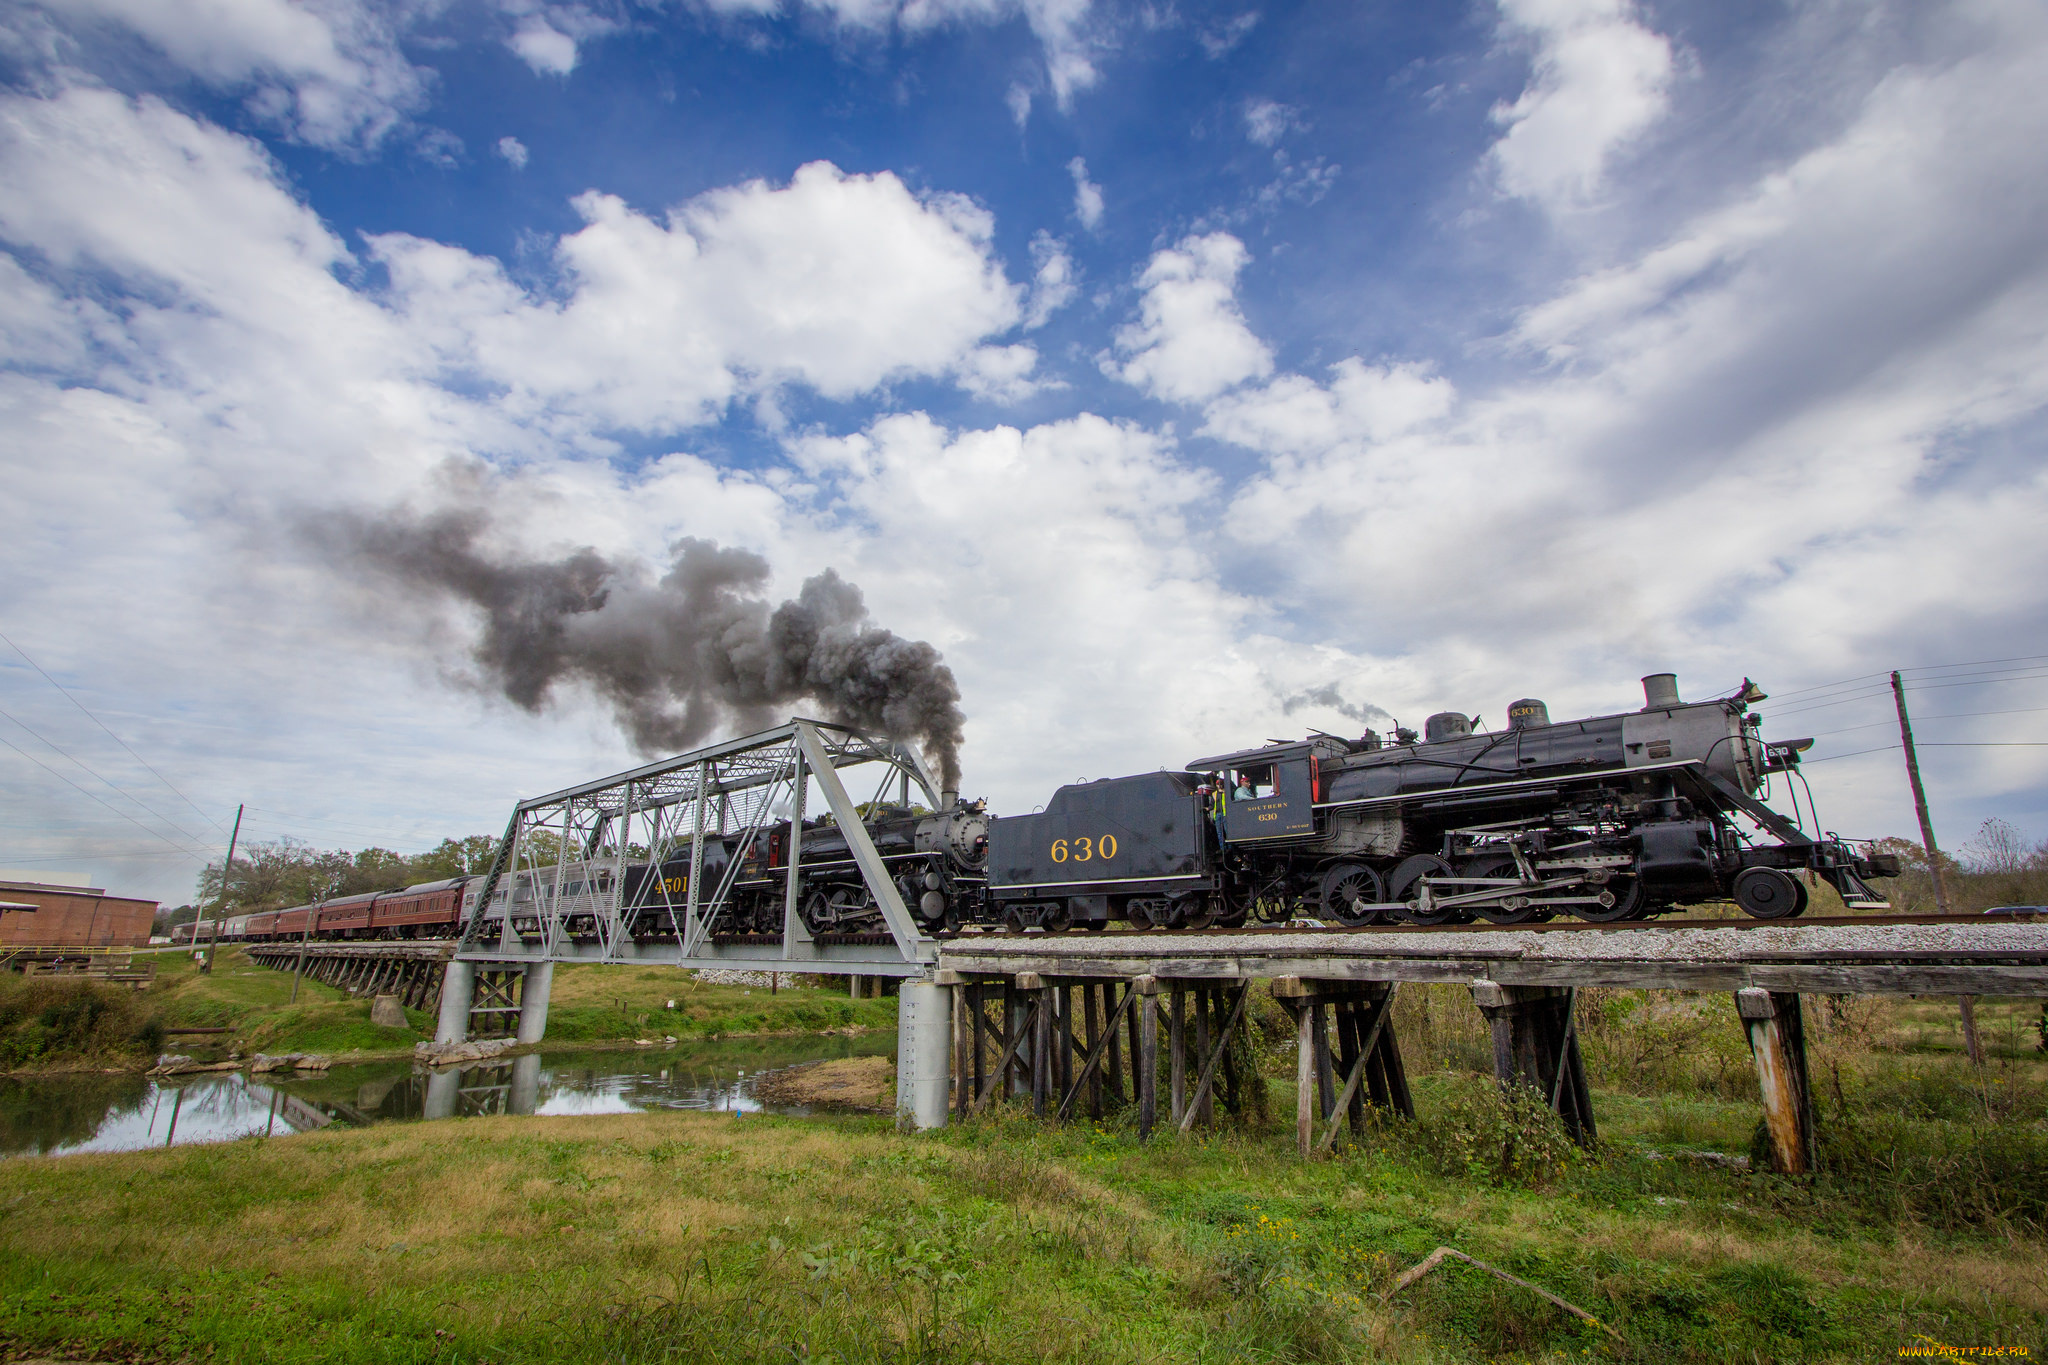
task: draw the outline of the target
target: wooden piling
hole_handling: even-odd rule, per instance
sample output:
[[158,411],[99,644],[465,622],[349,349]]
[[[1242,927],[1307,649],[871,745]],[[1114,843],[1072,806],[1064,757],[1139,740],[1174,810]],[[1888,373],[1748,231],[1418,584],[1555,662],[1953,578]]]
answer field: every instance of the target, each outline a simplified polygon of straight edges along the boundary
[[1037,972],[1018,973],[1015,979],[1018,991],[1037,1001],[1037,1006],[1031,1027],[1029,1073],[1027,1079],[1034,1115],[1042,1118],[1046,1112],[1049,1092],[1052,1037],[1052,1001],[1043,979]]
[[1803,1032],[1803,1016],[1799,994],[1748,988],[1736,991],[1736,1003],[1747,1032],[1758,1075],[1772,1168],[1782,1174],[1805,1175],[1814,1170],[1814,1119]]
[[1300,1153],[1304,1158],[1309,1156],[1312,1148],[1315,1107],[1314,1084],[1316,1068],[1316,1043],[1314,1030],[1318,1012],[1308,1000],[1299,1000],[1292,1003],[1297,1023],[1297,1142]]
[[1185,990],[1176,983],[1170,990],[1169,1038],[1169,1089],[1170,1119],[1177,1130],[1181,1127],[1186,1103],[1186,1061]]
[[1157,978],[1150,975],[1141,975],[1132,981],[1132,997],[1136,1011],[1137,1030],[1134,1044],[1139,1138],[1148,1141],[1156,1124],[1157,1112],[1158,1039]]
[[1474,998],[1491,1025],[1496,1077],[1505,1092],[1521,1085],[1532,1089],[1555,1110],[1571,1138],[1581,1146],[1592,1146],[1597,1139],[1589,1090],[1573,1021],[1573,989],[1541,986],[1505,986],[1483,980],[1471,986]]

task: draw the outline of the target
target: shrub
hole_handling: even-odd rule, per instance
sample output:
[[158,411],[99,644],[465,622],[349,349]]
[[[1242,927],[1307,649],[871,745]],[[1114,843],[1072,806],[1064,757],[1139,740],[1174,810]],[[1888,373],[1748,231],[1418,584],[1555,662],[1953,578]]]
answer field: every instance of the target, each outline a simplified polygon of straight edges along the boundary
[[1492,1184],[1538,1187],[1553,1183],[1583,1157],[1541,1094],[1520,1085],[1505,1093],[1491,1081],[1448,1081],[1443,1097],[1419,1123],[1389,1122],[1384,1130],[1393,1142],[1442,1174],[1466,1177]]
[[85,981],[42,978],[12,979],[0,974],[0,1066],[11,1068],[112,1053],[125,1053],[137,1048],[140,1007],[134,994]]

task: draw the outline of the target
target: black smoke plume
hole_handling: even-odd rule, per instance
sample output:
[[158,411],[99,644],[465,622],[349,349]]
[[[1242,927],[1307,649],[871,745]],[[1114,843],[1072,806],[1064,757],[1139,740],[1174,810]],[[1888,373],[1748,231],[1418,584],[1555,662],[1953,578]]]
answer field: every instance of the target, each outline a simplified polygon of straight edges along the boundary
[[759,730],[786,719],[790,706],[808,700],[822,709],[823,718],[919,743],[936,766],[942,787],[956,789],[963,716],[955,677],[932,644],[905,639],[871,622],[860,589],[830,569],[804,582],[796,598],[771,607],[764,594],[770,567],[760,555],[691,538],[675,543],[671,565],[657,578],[643,565],[612,560],[587,547],[554,561],[498,556],[479,547],[490,518],[464,508],[422,516],[405,513],[324,519],[319,530],[332,549],[418,594],[459,600],[481,611],[484,628],[472,654],[488,685],[528,712],[540,712],[561,682],[585,682],[608,702],[632,743],[648,756],[685,751],[720,729]]
[[1384,710],[1370,703],[1353,704],[1345,701],[1337,687],[1332,684],[1303,691],[1286,698],[1282,702],[1283,712],[1289,715],[1306,708],[1328,709],[1363,724],[1392,721],[1392,717]]

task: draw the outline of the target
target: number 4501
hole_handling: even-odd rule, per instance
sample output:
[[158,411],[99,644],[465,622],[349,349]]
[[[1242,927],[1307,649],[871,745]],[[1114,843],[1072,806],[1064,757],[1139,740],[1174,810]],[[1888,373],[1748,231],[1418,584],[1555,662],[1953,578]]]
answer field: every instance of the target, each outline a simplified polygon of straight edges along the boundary
[[1082,836],[1071,840],[1063,839],[1055,840],[1051,846],[1050,854],[1053,861],[1062,863],[1068,861],[1088,861],[1098,857],[1105,859],[1113,859],[1119,850],[1115,836],[1105,834],[1098,839]]

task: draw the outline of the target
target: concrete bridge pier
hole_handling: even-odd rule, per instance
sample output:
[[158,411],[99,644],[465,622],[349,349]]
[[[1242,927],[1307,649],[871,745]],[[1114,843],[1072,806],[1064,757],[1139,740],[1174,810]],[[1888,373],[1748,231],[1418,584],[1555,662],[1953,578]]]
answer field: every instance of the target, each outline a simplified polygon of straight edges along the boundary
[[422,1114],[425,1119],[432,1120],[452,1118],[456,1113],[462,1076],[459,1067],[428,1070]]
[[525,1116],[533,1114],[538,1104],[541,1057],[537,1052],[516,1057],[512,1062],[506,1111],[511,1114]]
[[439,1044],[457,1044],[467,1040],[470,1010],[476,978],[476,963],[454,959],[448,963],[444,972],[435,1040]]
[[527,964],[521,990],[516,1042],[522,1044],[539,1043],[545,1034],[555,964],[550,961]]
[[900,988],[898,1014],[899,1039],[897,1069],[897,1121],[900,1129],[922,1131],[946,1126],[952,1074],[953,1033],[951,987],[926,980],[906,980]]

